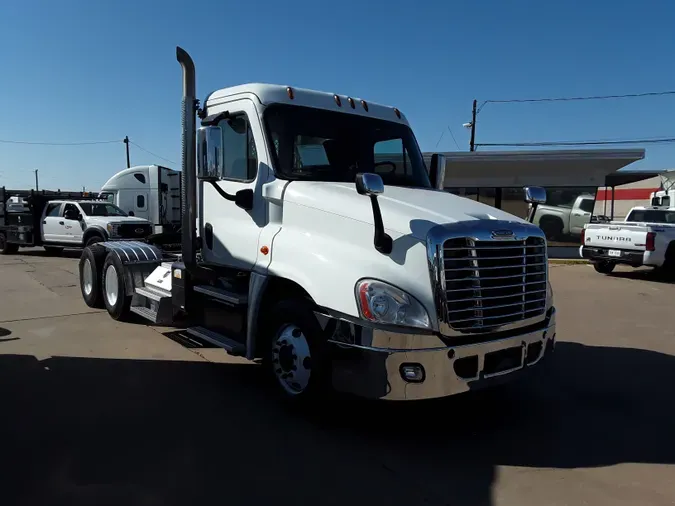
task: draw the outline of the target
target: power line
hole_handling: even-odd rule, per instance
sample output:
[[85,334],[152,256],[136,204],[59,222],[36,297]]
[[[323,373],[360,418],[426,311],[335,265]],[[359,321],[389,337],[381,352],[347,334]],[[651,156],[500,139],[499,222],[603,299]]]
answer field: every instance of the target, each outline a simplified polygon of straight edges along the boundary
[[461,150],[457,141],[455,138],[454,134],[453,134],[452,130],[449,125],[447,127],[454,142],[458,150]]
[[56,142],[40,142],[26,141],[6,140],[0,139],[0,143],[13,144],[36,145],[63,146],[74,146],[87,145],[106,144],[117,143],[122,142],[119,140],[97,141],[73,142],[66,143]]
[[665,90],[667,91],[653,92],[649,92],[626,94],[605,95],[583,96],[559,97],[551,97],[524,99],[485,100],[481,103],[478,112],[488,103],[525,103],[548,102],[582,101],[593,100],[601,100],[616,99],[649,97],[675,95],[675,90]]
[[175,165],[177,165],[177,163],[171,160],[158,155],[146,149],[134,142],[130,140],[128,142],[133,145],[151,155],[158,158]]
[[493,147],[533,147],[556,146],[575,146],[598,145],[646,144],[662,144],[675,142],[675,137],[668,137],[664,138],[634,139],[608,140],[586,141],[553,141],[533,142],[511,143],[477,143],[476,146]]

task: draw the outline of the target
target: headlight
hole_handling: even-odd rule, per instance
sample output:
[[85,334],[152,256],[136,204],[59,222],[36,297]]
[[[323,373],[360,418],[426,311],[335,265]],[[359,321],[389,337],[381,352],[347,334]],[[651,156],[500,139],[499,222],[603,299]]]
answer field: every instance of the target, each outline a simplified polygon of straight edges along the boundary
[[108,223],[106,228],[108,232],[111,237],[114,237],[118,235],[118,224]]
[[367,320],[378,323],[423,328],[430,328],[430,320],[426,310],[417,300],[402,290],[380,281],[365,279],[356,283],[356,293],[357,303],[361,316]]

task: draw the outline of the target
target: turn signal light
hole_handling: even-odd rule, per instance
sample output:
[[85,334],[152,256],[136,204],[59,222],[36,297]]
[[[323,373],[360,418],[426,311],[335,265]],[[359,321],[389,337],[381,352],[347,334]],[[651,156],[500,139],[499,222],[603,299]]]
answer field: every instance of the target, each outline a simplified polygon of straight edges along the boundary
[[646,238],[646,251],[655,251],[655,241],[656,233],[654,232],[648,232]]
[[581,234],[581,244],[584,245],[585,245],[585,229],[582,229]]

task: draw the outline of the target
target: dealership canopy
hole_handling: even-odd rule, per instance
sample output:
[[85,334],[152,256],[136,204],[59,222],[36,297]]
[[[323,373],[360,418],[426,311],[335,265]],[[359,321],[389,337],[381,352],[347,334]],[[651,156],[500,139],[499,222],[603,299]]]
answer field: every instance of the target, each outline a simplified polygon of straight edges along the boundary
[[[607,176],[645,157],[645,149],[587,149],[581,150],[494,151],[486,152],[445,152],[446,160],[445,188],[460,187],[518,187],[527,186],[562,187],[605,186]],[[432,153],[425,153],[424,157],[428,164]],[[644,171],[646,179],[654,174]],[[643,171],[631,171],[633,175]],[[634,181],[643,178],[638,176]]]

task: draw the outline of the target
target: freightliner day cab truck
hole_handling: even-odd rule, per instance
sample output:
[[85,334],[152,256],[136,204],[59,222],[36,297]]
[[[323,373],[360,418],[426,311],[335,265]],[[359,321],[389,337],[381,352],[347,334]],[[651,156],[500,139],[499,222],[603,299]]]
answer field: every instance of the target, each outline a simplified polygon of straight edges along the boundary
[[[81,292],[89,306],[105,306],[114,319],[124,319],[131,311],[158,323],[182,322],[190,334],[250,360],[261,359],[280,393],[292,401],[311,400],[331,388],[371,398],[403,400],[442,397],[468,391],[533,367],[553,351],[556,335],[556,315],[548,276],[546,240],[539,227],[496,209],[442,191],[445,163],[442,155],[434,155],[429,173],[409,124],[399,110],[346,96],[275,85],[249,84],[210,93],[201,108],[195,97],[194,65],[188,54],[178,47],[177,57],[183,69],[182,254],[173,256],[146,242],[104,242],[85,249],[80,261]],[[546,201],[542,188],[529,188],[526,193],[534,204]],[[196,130],[196,114],[202,125]]]

